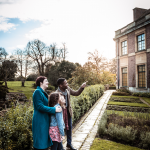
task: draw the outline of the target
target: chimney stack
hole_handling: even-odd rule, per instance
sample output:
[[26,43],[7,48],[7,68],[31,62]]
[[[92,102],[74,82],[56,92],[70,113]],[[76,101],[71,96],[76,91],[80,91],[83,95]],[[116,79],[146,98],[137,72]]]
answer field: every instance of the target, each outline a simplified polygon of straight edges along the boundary
[[147,9],[139,8],[138,9],[137,7],[133,9],[133,19],[134,21],[138,19]]

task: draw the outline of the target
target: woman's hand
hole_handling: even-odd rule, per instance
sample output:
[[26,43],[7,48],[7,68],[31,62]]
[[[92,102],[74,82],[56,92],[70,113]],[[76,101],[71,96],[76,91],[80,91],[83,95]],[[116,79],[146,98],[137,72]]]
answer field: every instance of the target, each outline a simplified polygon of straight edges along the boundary
[[62,110],[63,109],[59,106],[56,107],[56,112],[61,112]]
[[62,142],[65,138],[65,136],[62,136],[61,139]]

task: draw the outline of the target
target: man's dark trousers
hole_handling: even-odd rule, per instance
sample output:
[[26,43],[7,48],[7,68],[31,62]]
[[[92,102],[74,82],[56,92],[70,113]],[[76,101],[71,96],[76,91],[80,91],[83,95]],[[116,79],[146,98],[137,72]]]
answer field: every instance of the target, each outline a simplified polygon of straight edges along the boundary
[[67,107],[68,120],[69,131],[68,129],[67,132],[67,144],[71,145],[72,139],[72,119],[68,110],[68,109]]

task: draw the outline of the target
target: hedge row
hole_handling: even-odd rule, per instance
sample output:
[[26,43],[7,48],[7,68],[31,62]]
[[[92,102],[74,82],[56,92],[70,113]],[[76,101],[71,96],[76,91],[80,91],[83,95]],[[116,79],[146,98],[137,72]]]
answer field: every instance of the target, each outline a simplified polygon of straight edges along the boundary
[[111,105],[107,105],[106,109],[109,110],[122,111],[136,112],[149,113],[150,113],[150,108],[141,107],[137,107],[125,106]]
[[131,94],[124,92],[113,92],[112,95],[114,95],[125,96],[129,96]]
[[128,97],[130,98],[124,97],[112,97],[111,96],[110,101],[120,102],[124,102],[137,103],[143,103],[138,97],[136,98],[132,98]]
[[85,89],[82,93],[82,94],[76,97],[75,96],[71,96],[71,104],[73,111],[73,123],[77,121],[80,117],[81,116],[88,110],[90,109],[97,100],[97,99],[103,95],[104,90],[104,86],[102,85],[93,85],[91,86],[90,86],[86,88]]
[[138,92],[137,93],[133,93],[132,96],[134,96],[145,97],[150,98],[150,93],[146,93]]
[[[30,106],[26,104],[24,105],[17,105],[15,109],[11,108],[4,117],[0,117],[0,150],[32,150],[33,143],[32,138],[32,122],[33,110],[33,106]],[[76,97],[71,97],[72,101],[71,99],[72,107],[74,112],[73,121],[74,122],[89,109],[102,94],[103,94],[104,90],[104,86],[102,85],[95,85],[87,87],[86,87],[82,94],[80,96]]]

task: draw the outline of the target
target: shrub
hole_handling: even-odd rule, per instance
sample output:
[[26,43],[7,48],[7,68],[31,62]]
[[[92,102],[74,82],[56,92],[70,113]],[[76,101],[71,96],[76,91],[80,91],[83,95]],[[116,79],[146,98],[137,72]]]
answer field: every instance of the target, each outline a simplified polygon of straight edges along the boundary
[[55,87],[51,85],[48,85],[48,86],[47,90],[51,90],[54,91],[55,89]]
[[129,96],[131,94],[124,92],[113,92],[112,95],[116,95],[125,96]]
[[105,111],[104,114],[103,114],[98,126],[98,133],[100,137],[102,137],[104,136],[112,139],[118,141],[124,142],[129,144],[138,146],[142,148],[149,148],[150,146],[150,135],[149,120],[150,116],[149,113],[145,114],[139,113],[132,113],[124,112],[124,115],[119,115],[119,113],[114,111]]
[[[33,110],[33,106],[30,106],[26,104],[24,105],[17,105],[15,109],[11,108],[4,117],[0,117],[0,148],[2,148],[4,150],[9,150],[7,149],[16,150],[31,150],[33,145],[32,136],[32,122]],[[103,94],[104,90],[104,86],[102,85],[94,85],[92,86],[86,87],[85,89],[80,96],[76,97],[71,97],[71,102],[74,113],[73,118],[73,122],[74,122],[89,109],[102,94]]]
[[135,111],[145,113],[150,113],[150,108],[140,107],[134,107],[126,106],[112,105],[107,105],[106,109],[109,110],[114,110],[118,111],[116,110],[120,111],[124,111],[137,112]]
[[20,149],[28,150],[32,149],[32,130],[31,132],[32,125],[33,107],[31,106],[28,107],[27,105],[21,106],[23,105],[18,105],[15,109],[11,108],[7,113],[5,116],[0,118],[0,147],[4,150],[10,149],[13,150],[22,150]]
[[110,86],[109,89],[116,89],[116,86]]
[[137,93],[133,93],[132,96],[134,96],[145,97],[150,98],[150,93],[146,93],[138,92]]
[[82,93],[83,94],[78,95],[80,96],[75,97],[71,96],[71,104],[73,111],[74,115],[73,113],[73,123],[77,120],[78,120],[80,116],[81,116],[88,110],[90,110],[88,109],[92,107],[92,106],[97,100],[101,95],[103,95],[104,90],[104,86],[102,85],[94,85],[86,87]]
[[140,135],[141,143],[144,149],[145,148],[149,148],[150,146],[150,132],[142,132]]
[[0,99],[1,99],[5,100],[6,96],[6,95],[9,91],[8,92],[8,88],[1,84],[3,83],[0,83],[0,84]]
[[117,92],[123,92],[131,94],[131,92],[127,89],[123,87],[119,89],[117,89]]

